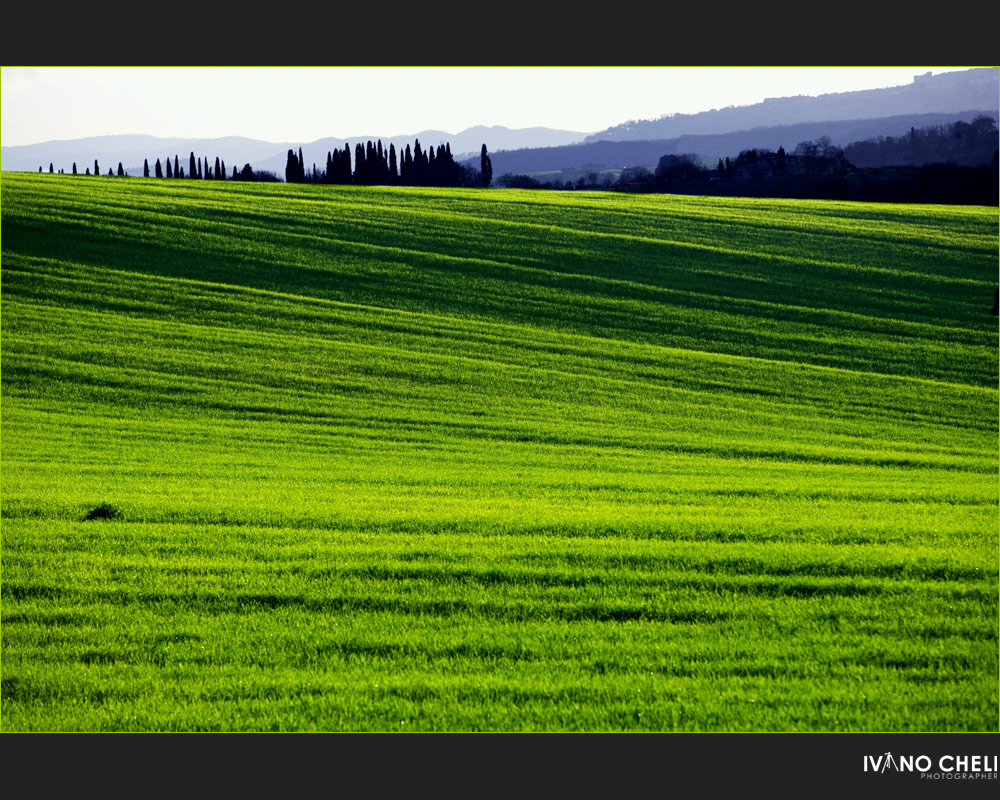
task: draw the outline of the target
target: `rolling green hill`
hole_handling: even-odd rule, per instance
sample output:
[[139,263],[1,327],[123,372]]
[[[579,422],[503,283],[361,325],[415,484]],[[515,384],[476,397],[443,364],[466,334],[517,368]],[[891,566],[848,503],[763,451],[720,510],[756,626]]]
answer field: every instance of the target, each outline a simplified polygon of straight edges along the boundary
[[[5,173],[2,179],[2,395],[0,577],[3,730],[704,730],[997,731],[998,461],[997,209],[490,190],[374,188],[101,178]],[[87,519],[103,505],[111,519]]]

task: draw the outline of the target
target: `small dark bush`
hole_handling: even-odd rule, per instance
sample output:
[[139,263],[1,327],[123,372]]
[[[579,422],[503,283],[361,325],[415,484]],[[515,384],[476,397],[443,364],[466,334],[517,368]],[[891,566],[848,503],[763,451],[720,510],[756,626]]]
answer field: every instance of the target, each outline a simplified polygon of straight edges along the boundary
[[103,503],[92,509],[85,517],[84,520],[107,520],[121,518],[121,513],[117,508],[107,503]]

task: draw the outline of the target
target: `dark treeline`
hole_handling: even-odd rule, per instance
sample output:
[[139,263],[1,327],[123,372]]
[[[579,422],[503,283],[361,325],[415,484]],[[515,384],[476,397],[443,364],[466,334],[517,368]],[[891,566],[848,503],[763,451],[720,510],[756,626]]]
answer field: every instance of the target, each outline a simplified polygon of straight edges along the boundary
[[416,139],[412,151],[409,144],[398,154],[393,143],[384,149],[381,140],[369,141],[364,144],[356,143],[353,153],[353,166],[350,143],[345,143],[343,149],[336,149],[327,153],[325,168],[321,170],[314,164],[307,168],[301,151],[288,150],[285,171],[285,181],[291,183],[307,183],[422,186],[457,186],[461,187],[488,186],[492,179],[492,168],[484,143],[481,155],[481,167],[479,171],[454,161],[449,142],[424,149]]
[[962,166],[987,166],[995,156],[998,146],[996,121],[987,116],[978,116],[970,122],[959,121],[946,125],[911,128],[908,133],[900,136],[885,136],[858,141],[844,148],[844,155],[850,163],[857,167],[918,166],[933,163],[952,163]]
[[[345,143],[344,148],[327,153],[325,168],[320,171],[314,163],[307,169],[301,149],[288,151],[284,178],[287,183],[311,183],[377,185],[488,187],[492,180],[492,165],[484,143],[481,148],[480,171],[454,161],[449,143],[423,149],[417,139],[412,150],[408,144],[398,156],[394,144],[385,149],[379,141],[356,145],[352,157],[350,145]],[[254,170],[249,163],[238,169],[234,165],[231,175],[227,174],[225,162],[216,156],[213,163],[190,152],[186,170],[178,155],[157,160],[151,169],[147,158],[143,166],[143,177],[179,179],[259,181],[280,181],[279,175],[267,170]],[[100,175],[100,167],[95,159],[93,175]],[[127,176],[119,162],[118,176]],[[73,174],[78,174],[74,161]],[[51,163],[48,171],[54,172]]]
[[[908,135],[857,142],[844,148],[834,146],[828,137],[799,143],[792,152],[753,149],[719,160],[713,169],[702,164],[694,154],[662,155],[654,171],[646,167],[629,167],[618,173],[592,171],[574,180],[539,180],[531,176],[504,174],[497,180],[500,185],[512,188],[557,189],[602,189],[632,192],[664,192],[713,195],[955,204],[998,205],[998,144],[996,122],[987,116],[972,121],[910,131]],[[940,157],[940,161],[927,163],[928,156]]]

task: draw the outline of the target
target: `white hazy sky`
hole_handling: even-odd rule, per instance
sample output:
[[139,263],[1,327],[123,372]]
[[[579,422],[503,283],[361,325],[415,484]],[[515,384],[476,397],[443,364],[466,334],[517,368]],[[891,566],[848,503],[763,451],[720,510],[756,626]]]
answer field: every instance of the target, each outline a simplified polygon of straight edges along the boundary
[[520,67],[195,68],[191,67],[24,68],[3,67],[0,97],[0,141],[8,146],[109,134],[147,134],[164,137],[207,138],[235,135],[275,142],[310,142],[324,137],[393,136],[434,129],[454,134],[473,125],[500,125],[512,128],[540,126],[593,133],[629,120],[755,103],[769,97],[819,94],[909,84],[917,73],[949,71],[968,67]]

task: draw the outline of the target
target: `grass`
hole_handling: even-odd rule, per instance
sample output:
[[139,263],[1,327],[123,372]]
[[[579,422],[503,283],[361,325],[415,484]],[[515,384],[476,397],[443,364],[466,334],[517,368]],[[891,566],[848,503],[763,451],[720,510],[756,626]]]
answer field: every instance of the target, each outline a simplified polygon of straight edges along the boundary
[[987,208],[572,193],[305,186],[4,174],[2,181],[2,708],[3,730],[160,730],[997,731],[998,323],[989,313],[997,280],[997,211]]

